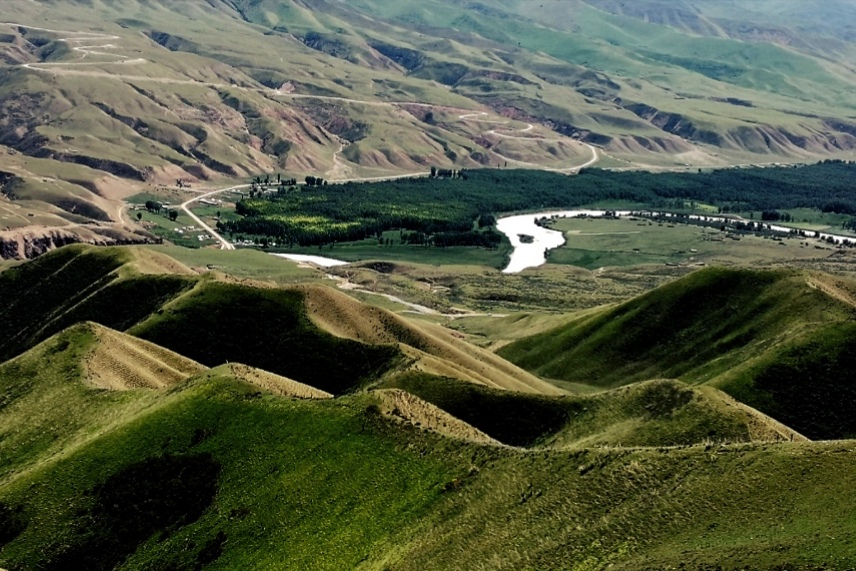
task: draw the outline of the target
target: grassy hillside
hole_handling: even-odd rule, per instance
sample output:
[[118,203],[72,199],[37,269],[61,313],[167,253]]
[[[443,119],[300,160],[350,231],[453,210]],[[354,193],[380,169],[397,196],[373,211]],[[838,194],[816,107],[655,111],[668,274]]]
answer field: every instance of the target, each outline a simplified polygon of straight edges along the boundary
[[[332,400],[295,400],[264,394],[222,371],[206,373],[172,390],[112,392],[88,388],[80,381],[82,352],[93,343],[87,331],[75,328],[0,368],[3,395],[17,389],[19,396],[0,410],[4,467],[0,477],[0,565],[9,569],[114,569],[259,569],[274,568],[387,570],[504,569],[660,569],[684,564],[685,568],[848,569],[856,562],[856,531],[850,499],[856,466],[851,443],[796,443],[529,452],[446,439],[379,416],[371,395],[350,396]],[[23,446],[7,440],[11,426],[42,442]]]
[[324,287],[308,287],[303,290],[308,318],[319,328],[340,337],[374,345],[383,344],[398,344],[410,361],[408,369],[439,374],[481,385],[519,392],[542,394],[559,394],[563,391],[513,365],[489,351],[478,348],[462,340],[446,328],[429,323],[410,320],[382,309],[359,302],[338,291]]
[[26,212],[0,202],[0,228],[62,227],[79,239],[86,235],[77,224],[98,221],[97,228],[119,233],[124,227],[119,202],[140,191],[167,193],[157,186],[183,179],[197,184],[278,172],[301,180],[308,175],[334,180],[426,171],[433,165],[443,168],[512,167],[570,170],[589,161],[595,144],[606,167],[651,169],[784,162],[811,162],[832,156],[853,159],[856,137],[851,94],[856,78],[848,63],[856,51],[850,31],[832,21],[848,21],[855,15],[849,2],[804,1],[799,9],[768,0],[762,10],[741,2],[668,3],[640,0],[630,8],[612,0],[551,0],[532,6],[524,2],[461,3],[448,0],[413,0],[303,3],[283,0],[215,0],[202,6],[178,0],[96,2],[8,0],[0,36],[0,193]]
[[851,322],[855,308],[817,288],[808,274],[793,271],[705,269],[625,303],[549,331],[513,343],[500,350],[501,355],[530,370],[548,377],[603,387],[613,387],[651,378],[678,378],[688,382],[712,384],[812,438],[839,438],[856,434],[856,426],[842,419],[852,414],[849,351],[856,331]]
[[[73,331],[45,348],[55,352],[55,367],[32,371],[33,391],[3,409],[3,423],[22,423],[18,435],[45,430],[38,417],[49,419],[66,439],[79,439],[76,451],[65,442],[65,454],[53,457],[45,450],[8,443],[7,461],[20,468],[12,474],[7,464],[0,487],[4,505],[12,506],[26,526],[14,543],[4,546],[0,559],[4,567],[80,568],[111,569],[137,550],[129,568],[192,569],[219,559],[226,545],[242,546],[219,562],[220,566],[268,565],[285,560],[298,567],[321,569],[349,568],[384,546],[384,539],[410,518],[415,518],[442,496],[442,485],[455,475],[455,462],[428,461],[400,446],[364,414],[360,402],[309,405],[287,399],[261,396],[255,387],[214,372],[177,391],[113,393],[88,389],[72,375],[79,367],[74,350],[57,350],[57,342],[80,343]],[[99,419],[96,408],[116,416],[124,414],[124,422],[106,434],[91,434]],[[39,353],[25,356],[23,367],[41,362]],[[65,402],[63,409],[43,406],[45,402]],[[62,384],[55,374],[59,367],[66,368]],[[130,515],[127,505],[146,506]],[[55,477],[62,480],[62,486],[51,485]]]
[[[385,310],[368,306],[330,288],[301,286],[277,287],[271,284],[227,277],[215,272],[202,276],[163,254],[144,249],[71,246],[0,274],[0,292],[11,300],[0,313],[3,318],[0,359],[16,356],[63,328],[83,322],[91,322],[147,340],[209,367],[239,362],[338,395],[370,384],[395,367],[426,370],[481,384],[519,391],[556,395],[562,391],[485,350],[473,347],[444,328],[412,323]],[[108,385],[138,382],[147,386],[174,382],[184,377],[184,365],[166,375],[170,367],[143,344],[113,333],[104,333],[126,350],[104,351],[96,361],[98,382]],[[150,364],[151,371],[134,373],[136,380],[121,378],[121,371],[137,357]],[[157,379],[159,366],[169,379]]]
[[0,274],[0,288],[6,301],[0,309],[0,359],[7,359],[20,353],[53,334],[82,321],[94,321],[113,329],[124,330],[144,319],[168,300],[190,287],[193,282],[183,275],[149,274],[122,271],[123,266],[132,264],[137,260],[131,250],[114,248],[99,249],[80,246],[71,246],[41,257],[36,261],[13,268]]
[[304,295],[299,290],[258,289],[232,284],[204,282],[191,292],[165,307],[163,311],[130,330],[131,334],[163,346],[209,366],[217,366],[231,361],[249,364],[335,394],[349,392],[379,377],[400,359],[399,348],[389,345],[370,345],[336,337],[319,329],[311,322],[304,303]]
[[435,405],[499,441],[512,446],[550,448],[605,446],[665,446],[688,445],[706,442],[738,442],[804,439],[788,429],[776,425],[759,413],[741,408],[714,389],[697,390],[675,381],[654,381],[634,384],[624,388],[588,396],[549,397],[506,392],[429,375],[412,373],[394,378],[384,385],[402,389]]

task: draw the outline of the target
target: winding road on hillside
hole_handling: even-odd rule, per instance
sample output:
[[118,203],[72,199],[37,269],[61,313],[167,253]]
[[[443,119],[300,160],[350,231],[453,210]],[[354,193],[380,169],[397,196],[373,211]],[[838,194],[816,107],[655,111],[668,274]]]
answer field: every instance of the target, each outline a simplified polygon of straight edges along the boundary
[[[397,107],[410,106],[457,111],[469,111],[448,106],[419,102],[397,101],[368,101],[335,96],[287,93],[277,89],[249,87],[192,80],[158,77],[138,76],[74,69],[83,66],[114,65],[137,65],[149,63],[145,58],[136,58],[116,53],[97,51],[107,49],[115,50],[119,47],[113,43],[90,45],[95,42],[105,42],[121,40],[120,36],[89,32],[75,32],[45,28],[9,22],[0,22],[0,25],[21,29],[35,30],[68,37],[61,37],[56,40],[70,45],[71,49],[82,54],[80,60],[90,56],[114,57],[116,61],[72,62],[48,62],[19,64],[23,68],[47,73],[77,75],[135,81],[147,81],[166,84],[191,85],[219,88],[235,88],[258,92],[270,96],[294,99],[307,99],[381,107]],[[528,133],[536,127],[529,123],[526,128],[519,130],[499,131],[494,128],[483,133],[503,138],[527,141],[568,140],[587,147],[592,156],[587,162],[581,165],[561,169],[547,168],[540,164],[517,160],[492,150],[489,151],[502,159],[522,166],[569,174],[575,173],[598,162],[600,158],[598,149],[590,144],[572,139],[546,139],[542,137],[524,137],[508,133]],[[343,182],[349,180],[370,180],[374,179],[345,179],[351,168],[340,158],[347,144],[341,143],[341,148],[334,153],[330,179]],[[507,125],[509,121],[485,119],[491,115],[485,112],[469,112],[457,117],[462,121],[473,121],[496,125]],[[411,176],[422,176],[423,173],[415,173]]]
[[115,40],[122,40],[120,36],[86,32],[78,32],[64,31],[0,21],[0,25],[46,32],[53,34],[70,35],[75,37],[60,38],[56,40],[70,45],[72,50],[81,53],[80,60],[86,59],[87,55],[111,57],[120,61],[104,62],[46,62],[21,64],[20,67],[37,70],[44,69],[36,66],[70,66],[116,64],[133,65],[147,63],[147,60],[140,58],[129,58],[125,56],[109,52],[95,51],[101,49],[117,49],[116,44],[79,45],[83,43],[99,42]]
[[[599,149],[590,144],[572,139],[567,139],[584,146],[591,152],[591,157],[585,164],[561,169],[556,169],[533,163],[507,157],[491,148],[491,152],[513,163],[532,168],[565,174],[574,174],[600,161]],[[502,138],[523,141],[558,141],[566,139],[546,139],[540,136],[526,136],[514,135],[509,133],[530,133],[536,126],[528,122],[526,127],[522,129],[508,129],[501,132],[495,128],[488,130],[484,134]],[[495,125],[508,125],[509,121],[500,121],[490,118],[491,114],[484,112],[462,114],[458,116],[458,120],[477,122]]]
[[[366,101],[342,97],[286,93],[280,90],[160,77],[134,76],[98,71],[84,71],[77,69],[81,66],[120,65],[138,65],[148,63],[148,60],[100,50],[115,50],[119,48],[115,43],[103,43],[121,40],[121,36],[89,32],[75,32],[45,28],[9,22],[0,22],[0,26],[39,31],[62,36],[56,40],[68,44],[72,50],[81,54],[80,61],[92,56],[111,58],[115,61],[90,61],[25,63],[18,66],[30,70],[47,73],[76,75],[135,81],[149,81],[158,83],[192,85],[221,88],[237,88],[290,99],[307,99],[382,107],[393,107],[400,108],[406,106],[448,110],[459,112],[468,110],[420,102],[392,101]],[[375,182],[426,176],[429,172],[420,172],[388,176],[345,178],[352,171],[341,156],[347,145],[343,141],[333,156],[332,180],[336,182]],[[251,187],[248,183],[210,191],[193,197],[182,204],[181,209],[204,230],[216,239],[223,250],[235,250],[234,246],[192,211],[191,205],[202,200],[222,193]],[[575,173],[598,162],[600,158],[598,149],[586,143],[574,141],[587,147],[593,156],[582,165],[561,169],[550,169],[538,164],[517,160],[492,151],[495,155],[519,165],[562,173]],[[543,137],[525,137],[509,133],[529,133],[536,127],[529,123],[525,128],[517,130],[510,129],[499,131],[494,127],[483,134],[504,138],[528,141],[546,141]],[[493,120],[488,112],[470,112],[457,116],[460,121],[472,121],[495,125],[509,125],[509,120]]]

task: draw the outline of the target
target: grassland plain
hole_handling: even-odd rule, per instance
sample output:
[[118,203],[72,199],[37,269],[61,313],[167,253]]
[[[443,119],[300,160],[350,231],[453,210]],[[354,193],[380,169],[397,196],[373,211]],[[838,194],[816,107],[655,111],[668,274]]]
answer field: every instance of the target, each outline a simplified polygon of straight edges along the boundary
[[[797,236],[781,241],[772,240],[770,236],[747,234],[730,237],[718,228],[704,228],[686,224],[658,223],[645,220],[588,218],[584,219],[561,219],[551,225],[552,229],[565,233],[567,241],[565,245],[549,253],[548,262],[554,264],[568,264],[593,270],[610,267],[629,267],[651,264],[663,264],[733,266],[757,266],[794,265],[827,257],[839,251],[835,246]],[[833,230],[838,236],[843,232],[840,227]]]
[[623,301],[688,273],[692,268],[683,267],[645,266],[600,269],[593,271],[573,266],[554,264],[512,275],[504,274],[497,269],[476,265],[430,266],[406,262],[393,264],[375,260],[333,269],[329,272],[369,290],[401,296],[409,300],[455,314],[455,308],[470,308],[476,311],[502,315],[512,313],[529,312],[550,314],[582,310]]
[[0,368],[3,393],[17,395],[0,410],[4,437],[12,429],[14,441],[2,440],[4,465],[0,477],[3,526],[0,565],[14,569],[189,569],[417,569],[660,569],[681,564],[686,568],[849,569],[856,560],[852,512],[847,491],[854,485],[856,454],[852,442],[715,444],[675,447],[544,449],[536,452],[447,438],[377,415],[377,400],[371,393],[324,400],[298,400],[271,395],[218,369],[167,390],[106,391],[89,388],[82,381],[82,362],[97,340],[86,327],[67,330]]
[[809,273],[795,270],[762,271],[709,268],[698,272],[620,305],[592,313],[583,318],[505,346],[498,353],[516,363],[546,377],[610,388],[638,380],[663,377],[678,378],[694,384],[711,384],[814,439],[848,438],[855,430],[848,420],[852,414],[852,384],[846,372],[851,370],[854,306],[834,288],[820,289]]

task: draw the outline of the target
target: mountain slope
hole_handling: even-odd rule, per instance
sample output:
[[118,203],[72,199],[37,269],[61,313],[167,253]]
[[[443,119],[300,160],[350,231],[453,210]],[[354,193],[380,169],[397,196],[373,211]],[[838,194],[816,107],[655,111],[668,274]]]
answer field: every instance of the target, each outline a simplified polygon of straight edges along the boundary
[[709,387],[693,388],[676,381],[655,381],[635,383],[625,387],[588,396],[548,396],[506,392],[430,375],[411,373],[391,379],[384,385],[406,391],[427,401],[505,444],[530,448],[582,448],[598,446],[677,446],[716,442],[805,441],[804,437],[785,426]]
[[487,351],[466,343],[462,343],[446,328],[427,323],[417,323],[380,309],[360,303],[340,292],[327,287],[311,287],[305,289],[307,309],[313,323],[337,336],[366,343],[377,344],[398,343],[405,354],[414,362],[408,368],[425,372],[441,372],[458,379],[507,390],[540,394],[561,394],[560,390]]
[[[432,367],[466,381],[512,390],[557,395],[562,391],[489,352],[473,347],[444,328],[413,324],[389,312],[369,307],[329,288],[295,286],[282,289],[210,274],[202,276],[170,258],[144,249],[70,246],[0,274],[0,292],[11,301],[0,311],[0,359],[12,358],[69,326],[88,321],[138,337],[208,367],[239,363],[334,394],[346,393],[374,383],[387,372]],[[108,351],[100,353],[95,368],[104,371],[106,384],[131,382],[106,371],[121,367],[129,355]],[[103,333],[135,353],[148,353],[149,364],[157,371],[160,357],[121,334]],[[138,378],[143,386],[178,381],[187,371],[182,365],[162,380]],[[270,377],[267,384],[274,388],[286,381]]]
[[706,0],[616,2],[612,0],[549,0],[537,5],[519,1],[460,2],[456,0],[331,2],[324,0],[215,0],[202,6],[177,0],[94,2],[9,0],[0,29],[0,175],[0,218],[11,231],[31,225],[30,212],[48,227],[84,239],[76,224],[93,221],[128,240],[143,240],[116,210],[121,200],[162,183],[234,179],[281,171],[300,180],[308,174],[331,180],[448,168],[512,165],[567,170],[589,162],[595,145],[605,167],[650,168],[812,161],[832,156],[852,158],[856,137],[852,92],[856,74],[847,63],[856,52],[848,25],[856,16],[851,2],[761,0],[764,5]]
[[611,388],[643,379],[668,377],[713,385],[813,439],[849,437],[856,429],[850,422],[853,386],[847,372],[853,370],[849,361],[856,331],[851,323],[855,308],[813,286],[812,277],[801,272],[706,269],[613,308],[504,347],[499,353],[513,362],[547,377]]
[[97,338],[96,348],[86,358],[84,378],[88,384],[94,387],[111,390],[128,390],[138,388],[163,388],[172,386],[202,371],[204,367],[191,360],[147,342],[93,323],[87,323],[82,326]]
[[102,325],[119,330],[124,330],[145,318],[165,302],[191,286],[193,281],[180,274],[134,272],[135,252],[129,249],[100,249],[77,246],[69,246],[42,257],[30,264],[25,264],[0,274],[0,289],[7,301],[0,310],[0,359],[7,359],[16,355],[71,325],[84,321],[95,321]]
[[19,396],[0,411],[0,425],[6,434],[10,425],[43,440],[46,429],[57,432],[49,447],[22,447],[4,437],[0,477],[1,565],[6,568],[64,569],[69,567],[147,569],[244,568],[269,565],[311,569],[416,569],[481,568],[493,570],[586,568],[655,569],[683,564],[699,570],[711,565],[760,569],[807,568],[848,569],[856,559],[849,489],[855,484],[852,443],[797,443],[529,452],[444,438],[377,415],[377,402],[370,394],[329,400],[298,400],[258,394],[257,388],[215,371],[167,391],[140,390],[121,393],[93,390],[79,381],[86,331],[66,332],[17,360],[0,366],[4,395],[15,389]]

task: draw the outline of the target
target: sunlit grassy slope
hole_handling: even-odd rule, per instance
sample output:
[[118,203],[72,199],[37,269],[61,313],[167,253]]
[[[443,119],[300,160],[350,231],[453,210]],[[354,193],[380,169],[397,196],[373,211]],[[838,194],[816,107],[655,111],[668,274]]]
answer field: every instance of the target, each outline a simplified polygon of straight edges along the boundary
[[485,350],[464,343],[447,330],[427,324],[412,323],[385,310],[369,307],[329,288],[300,286],[276,287],[272,283],[233,279],[217,272],[200,274],[167,256],[144,249],[70,246],[0,274],[0,291],[10,300],[2,310],[0,358],[9,359],[65,328],[88,320],[147,340],[209,367],[240,362],[338,395],[372,384],[391,370],[418,368],[489,386],[545,394],[556,394],[562,391]]
[[0,411],[0,531],[0,566],[11,569],[270,569],[444,570],[449,569],[660,569],[683,564],[686,568],[849,569],[856,561],[851,495],[856,467],[851,442],[715,445],[669,448],[542,450],[534,452],[446,439],[379,416],[371,394],[316,401],[271,396],[222,372],[208,372],[170,390],[117,392],[90,389],[81,381],[82,361],[96,340],[84,327],[64,332],[0,368],[0,385],[6,398]]
[[406,374],[389,381],[386,385],[406,390],[445,410],[505,444],[528,447],[655,446],[691,445],[707,442],[739,442],[804,439],[801,436],[758,413],[736,403],[715,389],[694,389],[676,381],[655,381],[635,383],[626,387],[589,396],[537,396],[502,391],[423,374]]
[[520,365],[547,377],[604,387],[615,387],[635,381],[663,377],[678,378],[690,383],[713,385],[812,438],[841,438],[856,434],[851,418],[854,386],[850,377],[856,331],[852,325],[853,306],[819,288],[819,279],[798,271],[711,270],[705,269],[625,303],[549,331],[515,342],[500,350],[500,354]]

